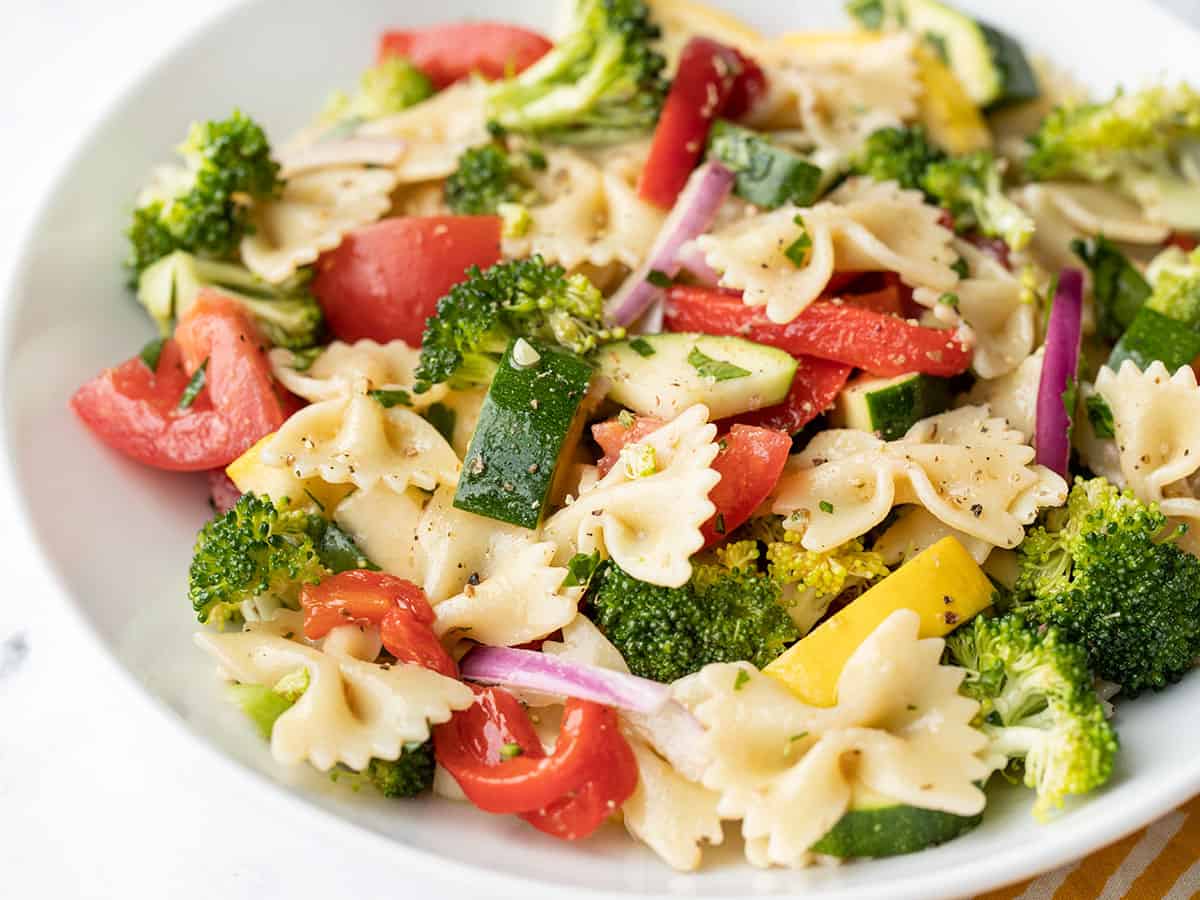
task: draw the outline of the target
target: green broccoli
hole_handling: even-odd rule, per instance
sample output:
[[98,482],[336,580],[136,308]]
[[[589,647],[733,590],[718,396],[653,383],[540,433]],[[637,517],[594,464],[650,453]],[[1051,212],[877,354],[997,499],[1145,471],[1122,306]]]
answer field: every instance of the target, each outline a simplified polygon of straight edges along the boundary
[[1019,573],[1014,593],[1020,610],[1035,624],[1059,627],[1066,639],[1086,647],[1093,670],[1102,677],[1120,685],[1128,696],[1147,688],[1159,689],[1181,678],[1200,653],[1200,561],[1171,542],[1166,519],[1155,505],[1145,506],[1128,492],[1121,492],[1101,478],[1077,479],[1065,507],[1047,512],[1041,525],[1031,528],[1019,549]]
[[[405,743],[397,760],[388,760],[372,757],[363,771],[334,769],[330,777],[337,781],[346,780],[351,782],[356,790],[362,781],[368,781],[387,798],[408,798],[417,796],[432,787],[435,767],[432,741]],[[286,675],[271,687],[255,684],[233,684],[229,690],[231,699],[249,716],[265,739],[269,740],[276,720],[296,703],[309,686],[309,672],[302,667]]]
[[193,124],[186,142],[179,149],[187,168],[173,172],[140,196],[128,234],[131,246],[127,264],[135,280],[150,264],[178,248],[212,259],[233,259],[242,236],[251,230],[248,205],[255,199],[275,196],[281,188],[278,164],[271,159],[270,143],[261,127],[237,110],[226,120]]
[[497,84],[488,99],[488,113],[500,129],[582,143],[601,143],[628,139],[631,133],[649,131],[654,127],[668,87],[662,73],[666,61],[653,47],[661,32],[650,20],[647,5],[641,0],[577,0],[572,21],[564,38],[542,58],[520,74]]
[[351,94],[339,91],[330,98],[319,118],[321,124],[344,127],[355,127],[363,122],[382,118],[402,111],[432,96],[434,92],[432,82],[423,72],[401,56],[391,55],[364,72],[355,91]]
[[1174,88],[1159,84],[1134,93],[1117,92],[1109,102],[1070,104],[1058,107],[1047,116],[1030,140],[1032,150],[1024,166],[1034,180],[1076,179],[1111,184],[1143,206],[1153,217],[1181,230],[1200,230],[1200,93],[1183,83]]
[[202,291],[210,288],[237,301],[254,320],[263,334],[272,344],[295,350],[311,347],[321,339],[323,324],[322,310],[308,290],[306,283],[309,273],[305,270],[283,285],[271,285],[235,263],[203,259],[183,251],[174,251],[146,268],[138,281],[137,298],[155,320],[163,336],[170,336],[175,321],[188,310]]
[[1188,253],[1177,247],[1170,247],[1157,255],[1146,269],[1146,277],[1151,287],[1151,292],[1144,302],[1144,306],[1178,322],[1194,326],[1200,322],[1200,249]]
[[1020,615],[1011,614],[998,618],[976,617],[973,624],[959,629],[947,639],[947,660],[969,672],[960,690],[982,704],[976,723],[990,740],[989,751],[1022,770],[1024,783],[1038,792],[1033,812],[1040,818],[1062,804],[1067,795],[1082,795],[1103,785],[1110,777],[1119,742],[1093,686],[1085,648],[1069,642],[1057,627],[1037,628]]
[[605,562],[593,577],[588,592],[589,616],[621,652],[634,674],[668,683],[715,662],[749,661],[762,668],[801,636],[780,602],[780,587],[774,580],[752,571],[730,571],[718,566],[697,566],[691,582],[680,588],[659,587],[636,579],[611,562]]
[[466,215],[485,215],[497,213],[504,204],[528,204],[537,197],[529,182],[528,171],[546,168],[546,158],[539,152],[511,153],[496,142],[468,149],[459,157],[457,170],[447,178],[444,189],[446,203],[453,212]]
[[852,170],[877,180],[894,180],[906,189],[923,191],[931,202],[944,208],[954,217],[956,228],[961,231],[976,229],[986,236],[1003,239],[1014,251],[1028,246],[1035,224],[1024,211],[1004,195],[1000,164],[990,152],[980,151],[955,157],[949,156],[930,142],[924,128],[919,126],[880,129],[870,135],[854,161]]
[[573,353],[586,354],[604,342],[624,338],[624,329],[606,327],[603,318],[603,296],[583,274],[567,275],[562,267],[545,263],[539,255],[529,259],[502,262],[484,271],[472,266],[466,280],[454,286],[438,303],[436,314],[428,319],[423,337],[415,388],[420,393],[436,384],[449,381],[456,389],[488,384],[508,343],[519,336],[557,345]]

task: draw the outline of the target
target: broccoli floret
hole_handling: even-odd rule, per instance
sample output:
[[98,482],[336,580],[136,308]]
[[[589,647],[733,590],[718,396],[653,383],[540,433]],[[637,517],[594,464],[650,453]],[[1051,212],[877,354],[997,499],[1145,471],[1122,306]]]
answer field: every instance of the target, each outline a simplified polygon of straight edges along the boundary
[[385,796],[391,798],[412,798],[432,788],[435,769],[435,761],[432,740],[421,743],[414,742],[405,745],[399,758],[393,761],[372,758],[363,774]]
[[931,202],[944,208],[954,217],[956,229],[963,231],[975,229],[986,236],[1003,239],[1014,251],[1028,246],[1034,230],[1034,222],[1023,210],[1004,195],[1000,164],[990,152],[980,151],[955,157],[949,156],[930,142],[923,126],[882,128],[868,137],[854,162],[854,171],[880,181],[895,180],[903,188],[922,191]]
[[976,228],[984,235],[1002,239],[1013,250],[1023,250],[1032,238],[1035,226],[1030,216],[1004,194],[1000,167],[994,155],[987,151],[979,151],[929,164],[920,186],[936,203],[949,211],[954,218],[956,227],[961,230]]
[[945,159],[945,154],[930,142],[924,128],[919,125],[908,127],[890,127],[877,130],[867,138],[853,163],[853,171],[880,181],[896,181],[901,187],[911,190],[923,190],[923,183],[926,171],[930,166]]
[[545,263],[539,255],[529,259],[502,262],[484,271],[472,266],[466,280],[454,286],[448,295],[439,300],[436,314],[427,320],[416,378],[416,391],[421,392],[438,383],[449,382],[457,388],[489,384],[503,351],[514,337],[523,337],[554,344],[574,353],[586,354],[604,342],[623,338],[624,329],[607,327],[603,320],[603,296],[583,274],[567,275],[563,267]]
[[250,230],[248,204],[255,199],[274,196],[280,191],[279,165],[271,159],[271,147],[261,126],[237,110],[226,120],[193,124],[188,137],[179,150],[187,168],[173,171],[141,196],[128,233],[131,249],[127,264],[135,280],[153,262],[177,248],[213,259],[232,259],[242,236]]
[[1147,268],[1146,277],[1152,286],[1151,294],[1145,301],[1145,306],[1168,317],[1190,325],[1200,322],[1200,248],[1189,254],[1177,247],[1171,247],[1158,254]]
[[801,636],[780,603],[780,586],[772,579],[751,571],[730,571],[717,566],[698,566],[689,584],[679,588],[659,587],[638,580],[610,561],[594,574],[588,594],[591,618],[621,652],[634,674],[667,683],[694,672],[710,663],[746,660],[762,668]]
[[241,620],[245,609],[283,606],[297,608],[301,584],[318,582],[329,572],[320,560],[312,535],[309,514],[300,510],[280,511],[270,498],[247,493],[241,497],[233,509],[207,523],[198,534],[189,573],[189,595],[200,622],[220,625]]
[[175,321],[185,313],[204,289],[210,288],[237,301],[254,320],[263,334],[272,344],[296,350],[312,347],[321,338],[323,319],[321,308],[307,288],[308,270],[281,285],[269,284],[238,264],[203,259],[182,251],[176,251],[159,260],[144,271],[138,281],[138,299],[155,320],[164,336],[171,335]]
[[1041,525],[1030,530],[1019,548],[1020,569],[1015,594],[1021,609],[1034,623],[1057,626],[1068,640],[1081,644],[1087,650],[1092,668],[1103,678],[1121,685],[1126,694],[1135,694],[1146,688],[1159,689],[1181,678],[1200,653],[1200,560],[1171,543],[1166,518],[1155,505],[1144,505],[1128,492],[1122,493],[1102,478],[1075,481],[1065,508],[1049,511]]
[[1030,140],[1032,151],[1024,166],[1034,180],[1075,179],[1112,184],[1140,204],[1155,217],[1178,229],[1200,229],[1200,93],[1183,84],[1176,87],[1155,86],[1133,93],[1118,92],[1111,101],[1060,106],[1050,113]]
[[597,143],[628,139],[630,133],[653,129],[668,87],[662,73],[666,61],[653,47],[661,32],[650,20],[647,5],[641,0],[577,0],[572,21],[564,37],[542,58],[520,74],[497,85],[488,99],[488,113],[497,125],[508,131],[549,136],[558,141]]
[[990,738],[989,752],[1023,770],[1023,782],[1038,793],[1033,812],[1040,817],[1063,805],[1066,796],[1084,794],[1103,785],[1111,775],[1118,742],[1094,689],[1084,648],[1068,641],[1057,627],[1037,628],[1020,615],[1011,614],[998,618],[977,617],[972,624],[958,630],[947,640],[948,660],[969,672],[960,690],[982,704],[976,723]]
[[270,739],[275,721],[298,700],[308,687],[310,679],[307,668],[302,667],[285,675],[273,686],[254,684],[234,684],[229,687],[230,698],[249,716],[265,739]]
[[320,116],[320,122],[327,125],[348,124],[356,125],[400,112],[432,96],[434,92],[433,84],[426,75],[403,57],[392,55],[363,72],[356,90],[351,95],[340,91],[330,98]]
[[536,151],[512,154],[499,144],[492,143],[469,149],[459,157],[457,170],[447,179],[444,190],[446,202],[453,212],[468,215],[483,215],[496,214],[502,205],[511,203],[528,204],[537,197],[529,184],[528,170],[546,168],[545,156]]

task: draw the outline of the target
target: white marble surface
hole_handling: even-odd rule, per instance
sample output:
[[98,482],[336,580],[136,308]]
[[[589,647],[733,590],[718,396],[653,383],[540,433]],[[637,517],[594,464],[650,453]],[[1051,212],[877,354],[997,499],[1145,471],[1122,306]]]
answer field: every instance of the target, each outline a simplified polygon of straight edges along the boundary
[[[0,545],[5,577],[0,594],[0,897],[199,898],[328,897],[379,894],[420,899],[443,891],[470,896],[501,896],[431,868],[415,871],[374,839],[347,846],[343,832],[322,826],[300,833],[286,824],[291,806],[282,798],[253,786],[248,775],[214,760],[212,751],[185,737],[110,660],[94,647],[82,626],[65,607],[24,534],[0,518]],[[6,3],[0,37],[0,227],[0,284],[6,282],[14,248],[40,197],[81,131],[135,74],[147,48],[159,48],[229,4],[232,0],[41,0],[35,3]],[[1166,0],[1166,4],[1200,24],[1200,0]],[[396,874],[384,885],[365,873],[390,870]]]

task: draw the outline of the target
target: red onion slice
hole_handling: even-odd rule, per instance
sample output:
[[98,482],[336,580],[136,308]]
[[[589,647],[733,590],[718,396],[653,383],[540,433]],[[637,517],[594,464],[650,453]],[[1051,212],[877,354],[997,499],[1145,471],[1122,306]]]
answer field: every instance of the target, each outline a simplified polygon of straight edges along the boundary
[[1037,399],[1035,444],[1037,462],[1067,478],[1070,454],[1070,418],[1075,412],[1066,408],[1063,396],[1077,375],[1081,341],[1083,278],[1081,270],[1066,267],[1061,271],[1047,329],[1044,358]]
[[663,225],[655,242],[642,266],[632,272],[606,305],[606,313],[611,320],[622,326],[633,325],[661,295],[662,288],[648,280],[656,272],[672,279],[680,269],[678,254],[684,244],[707,231],[734,185],[734,173],[717,162],[708,161],[694,171]]
[[470,652],[462,661],[460,668],[463,679],[489,684],[522,688],[548,694],[590,700],[620,709],[649,714],[660,712],[671,700],[670,686],[647,679],[594,666],[571,662],[560,657],[535,651],[506,648],[480,646]]

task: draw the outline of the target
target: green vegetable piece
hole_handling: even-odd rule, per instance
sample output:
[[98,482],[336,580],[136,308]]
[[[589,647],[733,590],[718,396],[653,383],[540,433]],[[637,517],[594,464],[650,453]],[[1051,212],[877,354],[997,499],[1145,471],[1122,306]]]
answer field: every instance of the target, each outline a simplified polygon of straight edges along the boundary
[[[445,182],[444,193],[447,204],[455,213],[467,215],[496,215],[504,204],[526,204],[536,199],[536,193],[530,184],[528,155],[523,163],[520,154],[511,154],[500,144],[491,143],[465,150],[459,158],[457,170]],[[543,168],[546,158],[539,154]]]
[[401,389],[375,389],[368,392],[369,395],[378,402],[386,409],[392,408],[398,405],[408,407],[412,407],[412,400],[408,391]]
[[653,346],[645,339],[638,337],[630,340],[629,345],[637,354],[644,358],[648,358],[656,354],[656,352]]
[[1101,335],[1110,340],[1117,340],[1128,327],[1151,293],[1150,286],[1138,271],[1112,242],[1102,235],[1088,240],[1077,239],[1071,243],[1071,249],[1091,271],[1098,329]]
[[563,587],[585,586],[589,584],[601,561],[599,551],[595,551],[591,554],[576,554],[567,564],[568,573],[562,583]]
[[[331,125],[345,124],[352,132],[362,123],[385,117],[402,111],[432,96],[434,91],[431,81],[423,72],[401,56],[390,55],[365,71],[360,78],[357,89],[351,94],[338,91],[330,98],[320,116],[320,122]],[[332,136],[327,132],[322,136],[327,139]]]
[[455,410],[441,403],[433,403],[425,411],[424,416],[447,442],[452,444],[457,420],[457,414]]
[[309,530],[320,563],[333,574],[360,569],[378,571],[379,567],[370,561],[361,551],[351,537],[332,521],[314,516],[309,520]]
[[148,342],[139,353],[139,357],[151,372],[157,372],[158,365],[165,342],[164,338],[158,338]]
[[774,145],[762,135],[719,118],[712,124],[708,144],[709,157],[718,161],[735,173],[734,192],[747,201],[761,207],[773,209],[789,203],[802,207],[810,206],[818,198],[823,176],[822,170],[797,153]]
[[746,369],[729,362],[716,359],[707,355],[697,347],[693,347],[689,353],[687,359],[688,363],[702,376],[711,378],[719,382],[750,376],[751,372]]
[[206,382],[206,373],[209,361],[207,357],[192,376],[185,387],[178,403],[178,409],[183,410],[190,408],[199,394],[204,389]]
[[1089,421],[1096,437],[1101,438],[1115,438],[1115,428],[1112,410],[1101,395],[1094,394],[1086,398],[1085,405]]
[[294,705],[294,701],[282,696],[267,686],[252,684],[233,684],[228,689],[230,697],[252,721],[263,738],[269,741],[276,719]]
[[982,815],[968,817],[886,801],[881,798],[864,803],[860,801],[842,816],[835,826],[811,847],[811,851],[841,858],[881,858],[912,853],[945,843],[964,834],[982,822]]
[[1162,361],[1171,372],[1189,364],[1200,355],[1200,333],[1184,324],[1147,306],[1139,310],[1130,326],[1117,343],[1109,357],[1107,365],[1117,371],[1125,360],[1131,360],[1143,371],[1155,360]]

